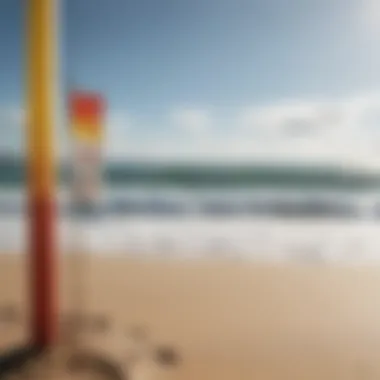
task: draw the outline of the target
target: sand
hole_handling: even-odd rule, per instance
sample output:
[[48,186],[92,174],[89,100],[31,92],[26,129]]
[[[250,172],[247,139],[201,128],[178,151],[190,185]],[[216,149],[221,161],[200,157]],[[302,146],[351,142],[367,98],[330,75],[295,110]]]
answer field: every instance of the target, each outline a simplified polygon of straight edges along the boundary
[[[105,318],[110,326],[105,332],[100,326],[88,324],[82,339],[95,348],[103,347],[109,356],[122,361],[127,348],[127,335],[134,326],[140,326],[148,332],[150,349],[163,345],[173,347],[182,359],[174,366],[164,366],[154,361],[151,353],[145,356],[139,367],[145,374],[143,378],[188,380],[199,379],[280,380],[380,379],[380,298],[377,293],[380,288],[380,267],[357,267],[305,265],[275,265],[220,261],[157,261],[87,256],[81,276],[75,275],[73,263],[67,259],[61,261],[60,286],[62,313],[67,313],[74,302],[70,286],[74,280],[80,280],[76,286],[81,286],[80,298],[83,312],[91,318]],[[14,341],[26,337],[25,315],[26,311],[26,259],[19,255],[0,255],[0,305],[11,303],[20,311],[23,321],[1,323],[0,346],[4,348]]]

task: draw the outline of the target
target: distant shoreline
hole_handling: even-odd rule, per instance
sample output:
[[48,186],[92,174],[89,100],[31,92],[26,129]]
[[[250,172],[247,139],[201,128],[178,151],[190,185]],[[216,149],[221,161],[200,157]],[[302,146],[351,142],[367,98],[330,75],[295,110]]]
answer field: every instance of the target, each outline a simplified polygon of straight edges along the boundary
[[[115,162],[105,161],[104,166],[104,181],[112,186],[117,185],[141,186],[150,187],[167,186],[181,188],[267,188],[337,190],[355,190],[355,191],[380,189],[380,174],[376,174],[358,170],[335,167],[330,167],[290,165],[271,165],[245,164],[240,165],[214,164],[199,164],[161,163]],[[15,187],[25,185],[26,177],[26,170],[25,161],[19,157],[0,157],[0,187]],[[58,178],[60,184],[68,183],[70,176],[70,166],[66,163],[59,163]]]

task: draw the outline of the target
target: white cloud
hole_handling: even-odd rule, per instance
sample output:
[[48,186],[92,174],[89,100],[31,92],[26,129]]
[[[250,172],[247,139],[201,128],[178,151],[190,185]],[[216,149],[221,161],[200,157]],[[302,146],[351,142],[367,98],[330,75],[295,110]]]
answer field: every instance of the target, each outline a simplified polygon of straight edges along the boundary
[[194,108],[185,107],[178,108],[171,112],[170,117],[171,124],[179,128],[184,131],[194,133],[202,133],[207,131],[211,127],[212,123],[210,114],[207,110],[203,109]]
[[247,131],[259,131],[261,135],[273,138],[283,137],[304,136],[308,136],[312,134],[320,133],[321,129],[328,129],[340,122],[340,112],[335,105],[321,102],[312,102],[292,100],[270,105],[246,107],[238,114],[238,126]]
[[352,11],[355,12],[355,19],[359,20],[362,28],[373,35],[373,33],[378,33],[380,29],[380,0],[363,0],[357,2],[357,9],[355,6]]
[[[227,115],[225,110],[213,110],[211,120],[209,109],[177,108],[167,115],[167,124],[156,125],[161,133],[134,133],[141,130],[141,125],[138,120],[132,120],[127,112],[114,110],[109,115],[106,122],[106,135],[105,148],[108,157],[155,160],[214,160],[231,162],[240,161],[285,161],[329,163],[347,165],[357,165],[370,168],[380,168],[380,93],[358,95],[339,99],[326,99],[306,100],[288,99],[270,104],[237,108]],[[22,146],[23,136],[23,111],[15,107],[2,107],[0,111],[1,134],[8,138],[0,140],[0,151],[12,145]],[[178,128],[174,133],[170,126],[174,122]],[[60,139],[61,150],[68,151]]]
[[18,128],[22,127],[25,121],[25,114],[23,109],[24,108],[13,105],[8,106],[7,105],[3,106],[0,106],[0,121],[3,126],[6,126],[10,128],[14,128],[14,127]]
[[105,144],[106,151],[112,152],[112,155],[123,156],[128,149],[130,142],[130,138],[129,134],[130,130],[133,126],[133,122],[130,116],[127,112],[121,111],[113,111],[109,113],[107,118],[105,127],[106,131],[105,138],[106,139]]
[[[268,105],[247,107],[241,110],[237,117],[239,127],[246,133],[251,133],[252,138],[262,141],[261,155],[270,156],[278,160],[317,161],[329,161],[343,164],[373,166],[380,167],[380,151],[378,155],[375,148],[380,142],[380,94],[375,93],[348,97],[344,99],[286,101]],[[251,156],[259,154],[257,149]]]
[[10,125],[17,127],[21,127],[25,125],[25,113],[23,107],[11,106],[10,107],[6,107],[2,109],[0,109],[0,111],[3,116],[5,121],[8,121]]
[[[129,143],[124,145],[122,150],[109,147],[111,156],[117,156],[117,150],[125,157],[141,159],[166,160],[201,160],[246,161],[265,160],[285,161],[331,163],[345,165],[355,165],[380,168],[380,153],[376,152],[380,145],[380,94],[365,94],[339,99],[305,100],[287,100],[271,104],[239,108],[235,110],[235,115],[231,122],[230,128],[224,128],[227,117],[223,114],[223,110],[214,113],[213,124],[210,120],[210,112],[205,108],[200,112],[186,110],[168,115],[171,120],[184,121],[179,125],[186,131],[180,136],[176,135],[159,138],[147,135],[144,139],[125,138]],[[196,131],[199,138],[188,138],[187,130]]]
[[18,152],[23,149],[25,138],[24,134],[25,116],[24,112],[22,108],[14,105],[0,107],[0,152],[4,151],[7,152]]
[[111,111],[113,112],[109,113],[106,119],[106,129],[110,131],[116,130],[122,133],[126,131],[131,127],[132,123],[131,116],[130,118],[129,114],[124,111]]
[[247,107],[240,111],[238,118],[238,125],[242,128],[248,131],[261,130],[263,134],[274,137],[297,137],[302,136],[307,137],[311,136],[330,135],[337,133],[340,135],[349,135],[356,132],[361,128],[368,129],[369,126],[380,125],[380,94],[369,94],[353,96],[342,99],[308,100],[287,100],[273,104],[262,106],[257,106]]

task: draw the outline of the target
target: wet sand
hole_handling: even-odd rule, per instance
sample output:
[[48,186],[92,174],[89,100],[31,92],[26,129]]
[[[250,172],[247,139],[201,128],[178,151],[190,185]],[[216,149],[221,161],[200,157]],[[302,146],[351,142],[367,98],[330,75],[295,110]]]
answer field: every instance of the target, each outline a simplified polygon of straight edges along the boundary
[[[84,338],[88,344],[98,348],[103,346],[110,356],[123,356],[125,335],[136,325],[148,330],[151,348],[161,345],[174,347],[182,359],[176,366],[163,366],[148,358],[142,368],[149,369],[151,379],[176,379],[180,380],[201,379],[277,380],[380,379],[380,298],[377,293],[380,288],[380,268],[306,265],[270,265],[221,261],[164,261],[98,257],[87,257],[82,269],[83,275],[75,275],[74,263],[66,258],[60,265],[62,313],[66,313],[73,304],[71,285],[77,280],[82,289],[77,291],[83,312],[91,318],[105,317],[110,326],[106,333],[98,328],[89,326]],[[0,305],[12,303],[24,314],[27,310],[25,286],[26,261],[22,256],[0,255]],[[4,347],[24,335],[23,323],[17,322],[12,325],[1,323],[0,346]]]

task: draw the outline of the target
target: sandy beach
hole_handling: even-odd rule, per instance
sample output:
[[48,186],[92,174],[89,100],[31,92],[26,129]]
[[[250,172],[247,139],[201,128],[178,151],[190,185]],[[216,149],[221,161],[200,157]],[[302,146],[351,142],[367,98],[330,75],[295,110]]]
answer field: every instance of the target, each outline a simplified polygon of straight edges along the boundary
[[[186,261],[141,260],[103,256],[87,256],[82,264],[83,275],[75,274],[74,262],[63,258],[60,264],[60,289],[62,313],[67,312],[74,305],[72,287],[75,280],[83,288],[76,293],[82,303],[82,311],[87,315],[105,317],[111,326],[108,332],[88,331],[87,336],[90,343],[104,346],[110,333],[123,337],[133,326],[140,326],[148,331],[151,345],[166,345],[174,348],[182,358],[175,367],[165,367],[151,363],[151,376],[155,379],[247,379],[277,380],[314,379],[378,379],[380,375],[378,359],[380,352],[380,301],[377,290],[380,286],[380,268],[306,265],[275,265],[238,262],[196,260]],[[22,255],[0,255],[0,305],[13,304],[20,313],[23,321],[27,312],[26,281],[27,262]],[[2,349],[26,336],[27,328],[24,321],[14,323],[2,322],[0,340]]]

